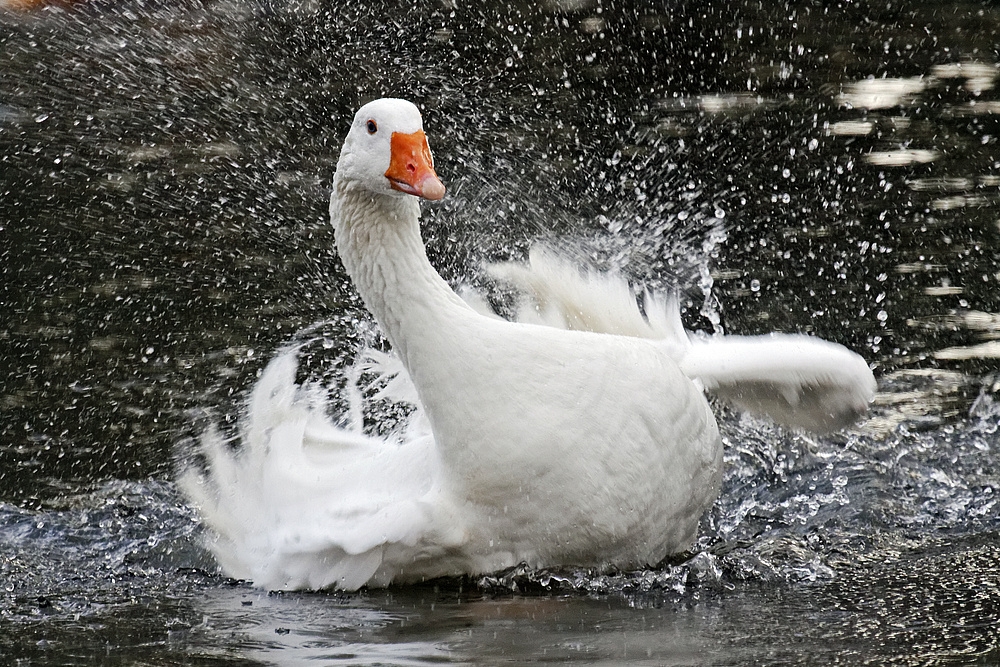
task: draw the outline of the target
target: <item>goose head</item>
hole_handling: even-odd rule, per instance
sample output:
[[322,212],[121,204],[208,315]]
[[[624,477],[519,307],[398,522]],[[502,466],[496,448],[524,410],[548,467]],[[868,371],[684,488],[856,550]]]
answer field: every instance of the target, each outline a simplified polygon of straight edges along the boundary
[[432,156],[422,126],[421,114],[415,105],[405,100],[387,98],[373,101],[359,108],[345,142],[337,167],[338,178],[349,188],[360,188],[379,194],[394,196],[415,196],[438,201],[445,195],[445,187],[435,173]]

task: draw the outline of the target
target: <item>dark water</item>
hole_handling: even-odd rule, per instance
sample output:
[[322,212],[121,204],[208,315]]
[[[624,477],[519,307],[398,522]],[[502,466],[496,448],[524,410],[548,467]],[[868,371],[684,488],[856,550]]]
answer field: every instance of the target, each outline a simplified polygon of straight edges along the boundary
[[[234,2],[106,2],[0,14],[0,607],[0,655],[13,664],[499,663],[537,660],[657,664],[1000,663],[1000,372],[1000,91],[1000,12],[987,3],[718,3],[421,3]],[[447,278],[479,281],[481,261],[522,256],[534,239],[568,243],[646,285],[681,289],[689,328],[741,333],[805,330],[852,347],[874,363],[881,388],[870,420],[852,432],[817,440],[722,411],[728,468],[722,497],[706,518],[697,548],[653,571],[600,576],[586,572],[520,572],[385,591],[269,595],[219,577],[171,480],[182,443],[210,419],[233,424],[245,391],[275,349],[297,336],[317,339],[311,372],[325,373],[369,333],[370,325],[336,258],[326,215],[327,190],[349,117],[361,102],[387,94],[419,102],[449,198],[424,210],[429,256]]]

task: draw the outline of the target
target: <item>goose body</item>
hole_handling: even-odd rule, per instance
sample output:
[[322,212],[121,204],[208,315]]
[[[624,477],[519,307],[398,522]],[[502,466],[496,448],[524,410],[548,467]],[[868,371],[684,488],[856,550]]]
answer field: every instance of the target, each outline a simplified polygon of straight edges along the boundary
[[505,321],[462,300],[429,264],[420,235],[418,197],[440,199],[445,190],[434,172],[418,109],[402,100],[377,100],[358,111],[339,160],[330,204],[338,252],[356,287],[386,335],[399,361],[379,361],[386,376],[395,375],[396,395],[416,407],[407,429],[394,438],[376,438],[332,423],[308,388],[294,385],[294,354],[286,352],[269,365],[254,391],[242,433],[243,451],[233,452],[210,433],[203,440],[208,472],[188,470],[180,481],[215,535],[213,549],[227,572],[267,588],[354,588],[448,575],[486,573],[523,563],[529,566],[645,567],[691,545],[700,518],[719,492],[723,445],[703,388],[714,390],[739,404],[778,416],[789,424],[823,429],[847,424],[863,412],[875,388],[871,372],[861,359],[840,346],[800,337],[699,342],[683,333],[675,303],[651,300],[644,319],[622,280],[583,275],[544,255],[533,256],[528,266],[495,268],[496,274],[523,289],[538,305],[518,322]]

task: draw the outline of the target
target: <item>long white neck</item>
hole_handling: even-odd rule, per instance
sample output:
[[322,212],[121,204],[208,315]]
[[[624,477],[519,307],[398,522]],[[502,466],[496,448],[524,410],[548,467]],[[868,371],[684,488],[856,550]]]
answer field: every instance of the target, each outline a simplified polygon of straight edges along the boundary
[[[455,317],[467,317],[471,310],[451,289],[430,264],[420,235],[419,224],[419,203],[415,197],[376,194],[364,189],[353,187],[335,177],[330,209],[338,252],[345,267],[368,308],[373,314],[412,376],[419,374],[414,366],[414,358],[445,351]],[[414,355],[414,347],[422,347],[421,354]]]

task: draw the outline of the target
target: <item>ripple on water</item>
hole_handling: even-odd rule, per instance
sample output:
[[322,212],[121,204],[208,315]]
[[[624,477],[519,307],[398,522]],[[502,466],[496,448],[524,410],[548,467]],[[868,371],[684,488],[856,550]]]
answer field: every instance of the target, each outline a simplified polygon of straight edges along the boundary
[[157,481],[133,482],[111,481],[90,492],[68,496],[39,509],[27,509],[0,503],[0,576],[4,581],[1,618],[10,623],[50,618],[77,618],[96,614],[126,604],[137,595],[149,599],[170,587],[170,575],[178,569],[201,567],[215,568],[191,539],[197,527],[193,511],[185,507],[170,482]]

